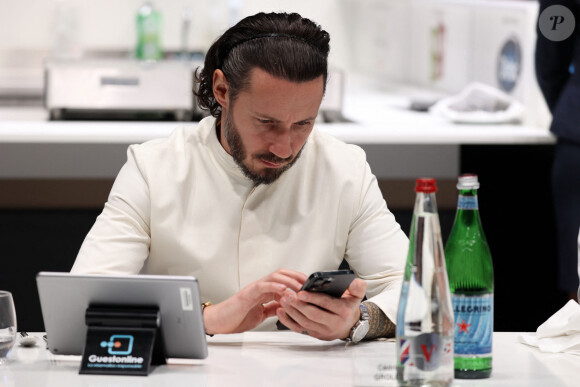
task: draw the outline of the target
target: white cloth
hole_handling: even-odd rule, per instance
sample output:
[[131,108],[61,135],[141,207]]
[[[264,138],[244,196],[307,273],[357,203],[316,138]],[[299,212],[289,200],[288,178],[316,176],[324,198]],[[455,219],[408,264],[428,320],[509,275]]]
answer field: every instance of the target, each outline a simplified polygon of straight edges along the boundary
[[[169,138],[153,140],[140,145],[132,145],[128,151],[128,160],[119,173],[104,209],[86,238],[71,271],[75,273],[92,273],[115,274],[140,273],[196,276],[199,281],[203,301],[220,302],[231,296],[248,284],[282,267],[309,274],[315,271],[337,269],[344,256],[359,278],[366,280],[368,297],[381,308],[392,321],[396,321],[396,313],[408,243],[408,239],[388,209],[361,149],[314,130],[307,141],[299,160],[274,183],[255,187],[243,174],[233,159],[223,148],[217,138],[214,118],[208,117],[196,127],[179,127]],[[263,329],[273,329],[274,323],[270,321]]]
[[505,123],[520,122],[523,118],[525,111],[524,105],[508,94],[494,87],[482,83],[474,82],[466,86],[459,94],[445,98],[437,102],[429,109],[430,113],[444,117],[455,123],[482,124],[498,124]]
[[544,352],[563,352],[580,355],[580,305],[573,300],[569,300],[568,303],[541,325],[540,325],[535,333],[527,333],[520,335],[520,341],[531,346],[537,347]]

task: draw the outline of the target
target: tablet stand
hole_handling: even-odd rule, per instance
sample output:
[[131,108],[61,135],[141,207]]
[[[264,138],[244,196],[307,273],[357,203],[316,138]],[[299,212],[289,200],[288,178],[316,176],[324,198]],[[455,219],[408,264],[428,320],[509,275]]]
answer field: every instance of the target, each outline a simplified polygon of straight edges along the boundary
[[87,326],[86,340],[79,374],[97,374],[138,375],[145,376],[149,374],[152,365],[165,364],[165,350],[160,329],[160,313],[158,307],[114,306],[90,306],[85,312],[85,322]]

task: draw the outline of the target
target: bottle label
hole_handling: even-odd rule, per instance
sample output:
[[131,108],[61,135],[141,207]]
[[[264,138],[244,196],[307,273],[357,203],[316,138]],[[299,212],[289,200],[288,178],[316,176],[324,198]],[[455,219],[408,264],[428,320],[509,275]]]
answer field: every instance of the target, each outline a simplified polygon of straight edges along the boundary
[[466,210],[478,210],[478,203],[477,196],[469,196],[459,195],[458,200],[458,204],[457,208],[459,209]]
[[493,323],[493,293],[483,295],[471,296],[452,294],[452,300],[454,312],[455,327],[454,334],[454,347],[456,355],[491,355],[492,349]]
[[451,337],[445,337],[435,333],[426,333],[412,337],[399,337],[397,341],[397,359],[398,367],[404,369],[404,375],[408,376],[423,371],[433,371],[445,366],[452,371],[453,357],[453,341]]

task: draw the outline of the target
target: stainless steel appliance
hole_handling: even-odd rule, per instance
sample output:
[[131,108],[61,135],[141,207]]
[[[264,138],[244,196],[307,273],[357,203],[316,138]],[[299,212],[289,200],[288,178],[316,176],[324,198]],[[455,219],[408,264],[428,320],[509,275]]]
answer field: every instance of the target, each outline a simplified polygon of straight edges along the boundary
[[60,119],[138,119],[173,119],[183,121],[191,120],[195,110],[195,99],[193,93],[193,72],[200,63],[178,60],[167,60],[156,62],[143,62],[127,59],[94,59],[72,61],[54,60],[48,61],[45,66],[45,106],[53,120]]

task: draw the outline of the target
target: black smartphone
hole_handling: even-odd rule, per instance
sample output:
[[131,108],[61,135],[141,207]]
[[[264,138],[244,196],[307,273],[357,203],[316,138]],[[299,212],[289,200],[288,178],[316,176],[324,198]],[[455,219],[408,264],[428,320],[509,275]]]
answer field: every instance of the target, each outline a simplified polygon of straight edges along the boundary
[[[312,273],[305,282],[300,290],[304,290],[314,292],[324,293],[337,298],[341,297],[343,293],[347,290],[350,284],[356,276],[352,270],[336,270],[334,271],[325,271]],[[286,330],[289,329],[279,321],[276,324],[278,330]]]
[[334,297],[341,297],[355,277],[353,270],[336,270],[334,271],[325,271],[312,273],[304,284],[301,289],[306,291],[324,293]]

